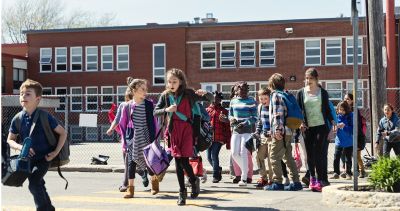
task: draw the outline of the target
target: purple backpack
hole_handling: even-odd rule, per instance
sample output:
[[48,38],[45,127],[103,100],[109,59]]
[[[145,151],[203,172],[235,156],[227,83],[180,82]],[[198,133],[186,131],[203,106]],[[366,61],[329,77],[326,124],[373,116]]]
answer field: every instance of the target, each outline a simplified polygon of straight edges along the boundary
[[154,142],[145,147],[143,152],[145,161],[148,167],[154,174],[159,175],[165,171],[169,166],[170,165],[170,161],[168,157],[167,152],[162,148],[157,140],[154,141]]

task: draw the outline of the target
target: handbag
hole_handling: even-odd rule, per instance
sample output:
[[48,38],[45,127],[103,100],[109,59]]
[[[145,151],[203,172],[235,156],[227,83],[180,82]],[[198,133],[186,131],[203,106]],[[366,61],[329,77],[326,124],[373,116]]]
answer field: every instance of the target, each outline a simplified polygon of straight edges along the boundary
[[300,171],[300,170],[302,166],[302,162],[300,154],[300,152],[298,144],[295,144],[294,158],[296,165],[298,171]]
[[205,168],[203,168],[202,157],[200,156],[196,157],[194,157],[189,159],[189,163],[192,167],[194,175],[200,177],[202,177],[204,173],[203,169]]
[[2,179],[2,184],[8,186],[21,187],[25,181],[29,176],[32,172],[31,163],[31,159],[29,156],[29,151],[32,145],[32,140],[30,137],[36,125],[37,120],[39,115],[38,114],[39,112],[37,111],[34,116],[32,126],[31,125],[29,136],[24,139],[23,146],[19,155],[15,155],[8,158],[8,162],[7,171]]

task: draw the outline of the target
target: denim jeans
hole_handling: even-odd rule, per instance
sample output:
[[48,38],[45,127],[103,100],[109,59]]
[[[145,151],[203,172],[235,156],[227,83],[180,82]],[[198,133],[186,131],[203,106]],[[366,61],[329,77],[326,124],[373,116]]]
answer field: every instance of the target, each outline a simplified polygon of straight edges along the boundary
[[334,171],[336,174],[340,174],[340,168],[339,164],[340,164],[341,155],[344,154],[346,159],[345,158],[346,164],[346,173],[350,175],[352,175],[352,170],[351,172],[352,164],[352,155],[353,147],[345,147],[335,146],[334,165]]
[[222,146],[223,145],[219,142],[213,142],[211,146],[207,151],[207,157],[208,161],[213,168],[213,176],[214,178],[218,178],[221,172],[220,173],[219,158],[219,153]]
[[55,209],[51,202],[50,198],[46,190],[45,185],[44,177],[47,172],[49,168],[49,162],[47,162],[44,158],[42,159],[37,161],[33,161],[32,164],[32,168],[36,167],[36,171],[35,169],[32,174],[28,177],[29,183],[29,189],[31,193],[33,196],[37,211],[54,211]]

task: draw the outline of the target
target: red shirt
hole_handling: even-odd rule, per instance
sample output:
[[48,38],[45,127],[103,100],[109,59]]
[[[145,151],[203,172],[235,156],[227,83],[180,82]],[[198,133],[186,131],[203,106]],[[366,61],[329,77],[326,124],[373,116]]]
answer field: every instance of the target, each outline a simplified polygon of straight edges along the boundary
[[213,128],[214,134],[214,141],[224,143],[222,144],[230,143],[231,133],[230,126],[229,122],[223,122],[219,120],[219,116],[221,113],[227,116],[228,116],[228,111],[224,108],[220,105],[222,104],[216,105],[212,104],[206,109],[211,119],[210,121]]

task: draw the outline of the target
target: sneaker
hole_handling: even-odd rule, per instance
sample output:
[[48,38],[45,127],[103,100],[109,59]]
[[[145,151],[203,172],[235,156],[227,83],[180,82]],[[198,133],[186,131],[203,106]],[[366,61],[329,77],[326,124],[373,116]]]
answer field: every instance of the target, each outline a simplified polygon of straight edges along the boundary
[[310,189],[314,192],[322,192],[322,185],[320,181],[318,180],[317,179],[315,185]]
[[284,186],[286,186],[290,184],[290,181],[288,177],[284,177],[284,183],[283,181]]
[[247,181],[246,180],[242,180],[238,182],[238,185],[239,187],[243,187],[247,186]]
[[302,176],[302,181],[306,186],[307,188],[309,186],[310,182],[310,178],[305,176],[303,178]]
[[219,183],[220,180],[217,178],[213,177],[212,183]]
[[364,169],[363,172],[362,170],[359,176],[359,178],[365,178],[366,177],[366,173]]
[[122,192],[126,192],[127,188],[127,186],[122,185],[119,187],[119,191]]
[[312,190],[316,184],[317,181],[315,177],[311,177],[311,180],[309,184],[309,188]]
[[284,187],[284,190],[287,191],[298,191],[303,189],[302,184],[299,182],[294,182],[296,183],[292,183],[287,186]]
[[240,176],[236,176],[233,180],[232,182],[235,184],[237,184],[241,179],[241,177]]
[[262,178],[259,178],[257,181],[256,189],[257,188],[262,188],[267,185],[267,181]]
[[330,186],[331,185],[329,181],[322,180],[321,183],[322,187]]
[[334,173],[332,177],[328,178],[331,179],[339,179],[340,176],[336,173]]
[[342,172],[340,175],[341,178],[346,178],[346,172]]
[[252,183],[252,178],[247,178],[246,182],[250,184]]
[[352,176],[350,174],[346,174],[346,175],[345,179],[348,180],[352,180]]
[[207,179],[207,175],[205,172],[201,178],[201,182],[203,183],[206,183]]
[[283,184],[279,184],[275,182],[270,185],[265,186],[264,189],[264,190],[271,191],[277,191],[284,190],[284,186]]

